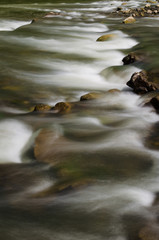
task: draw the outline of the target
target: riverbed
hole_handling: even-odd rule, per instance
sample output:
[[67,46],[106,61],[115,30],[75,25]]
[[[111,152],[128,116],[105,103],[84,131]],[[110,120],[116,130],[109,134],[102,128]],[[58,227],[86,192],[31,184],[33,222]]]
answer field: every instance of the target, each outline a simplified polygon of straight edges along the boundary
[[[132,92],[126,84],[134,72],[140,71],[144,68],[157,68],[159,60],[158,51],[158,26],[159,16],[138,18],[135,24],[127,25],[122,24],[124,17],[112,14],[118,7],[122,6],[123,1],[70,1],[66,0],[46,1],[12,1],[2,0],[0,4],[0,96],[0,194],[0,234],[2,240],[49,240],[53,239],[60,240],[104,240],[128,240],[127,221],[132,230],[134,223],[133,215],[152,219],[149,208],[153,204],[158,187],[159,153],[157,149],[148,148],[146,140],[152,128],[159,120],[159,116],[151,106],[144,106],[144,98]],[[48,113],[33,112],[34,107],[39,104],[45,104],[53,107],[59,102],[71,103],[74,109],[58,114],[54,110]],[[123,65],[122,58],[135,49],[150,57],[152,63]],[[85,101],[80,101],[80,97],[90,92],[96,92],[101,96],[96,99]],[[136,8],[147,3],[141,1],[131,0],[126,2],[126,6]],[[95,41],[101,36],[106,34],[114,36],[103,42]]]

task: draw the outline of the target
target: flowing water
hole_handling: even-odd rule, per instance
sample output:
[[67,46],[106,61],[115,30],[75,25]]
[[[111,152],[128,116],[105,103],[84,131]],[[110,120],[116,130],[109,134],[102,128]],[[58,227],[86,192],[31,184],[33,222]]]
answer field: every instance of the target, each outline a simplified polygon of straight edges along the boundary
[[[0,194],[0,235],[2,240],[52,240],[76,240],[80,239],[89,240],[103,239],[112,240],[127,240],[127,232],[125,228],[124,216],[138,214],[146,216],[150,215],[148,208],[152,203],[158,190],[159,152],[146,147],[145,138],[153,125],[159,121],[159,117],[151,107],[142,107],[142,98],[130,91],[126,84],[133,73],[143,68],[142,64],[138,66],[122,66],[122,58],[134,48],[151,55],[151,66],[158,67],[158,27],[159,17],[139,19],[134,25],[128,26],[122,24],[123,17],[109,14],[123,3],[122,1],[101,1],[85,0],[75,1],[71,0],[23,1],[0,0],[0,96]],[[30,114],[34,106],[40,103],[52,105],[62,101],[77,103],[74,111],[62,115],[50,114]],[[93,91],[101,92],[104,96],[96,100],[79,102],[80,96]],[[141,0],[131,0],[127,2],[127,7],[137,7],[145,3]],[[104,34],[114,34],[107,42],[97,42],[96,39]],[[108,94],[107,91],[116,88],[123,91]],[[58,15],[49,15],[43,18],[49,11],[55,11]],[[33,18],[38,20],[31,24]],[[149,68],[150,64],[144,67]]]

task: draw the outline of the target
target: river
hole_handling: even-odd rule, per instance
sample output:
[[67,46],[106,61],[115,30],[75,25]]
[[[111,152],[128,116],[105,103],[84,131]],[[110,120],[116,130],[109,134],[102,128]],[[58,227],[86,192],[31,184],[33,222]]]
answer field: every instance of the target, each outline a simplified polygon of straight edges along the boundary
[[[159,58],[158,53],[158,28],[159,16],[138,19],[134,25],[123,25],[123,16],[115,16],[110,13],[122,5],[123,1],[103,0],[99,1],[87,0],[76,1],[70,0],[27,0],[0,0],[0,93],[1,97],[0,105],[0,235],[2,240],[81,240],[116,240],[137,239],[127,237],[127,220],[132,230],[135,223],[132,216],[149,217],[149,209],[155,198],[155,194],[158,190],[159,152],[155,150],[148,148],[145,140],[151,129],[159,120],[158,116],[151,106],[143,107],[143,98],[133,93],[126,84],[133,73],[139,71],[143,68],[158,67]],[[74,110],[63,114],[49,113],[30,113],[36,104],[46,104],[53,106],[59,102],[70,102],[75,105]],[[133,50],[140,50],[151,57],[151,64],[143,64],[123,66],[122,58]],[[90,101],[79,101],[81,96],[96,91],[103,97]],[[125,6],[136,8],[143,5],[143,1],[128,0]],[[98,37],[110,33],[113,37],[104,42],[97,42]],[[42,18],[51,11],[57,14]],[[120,91],[108,92],[112,88]]]

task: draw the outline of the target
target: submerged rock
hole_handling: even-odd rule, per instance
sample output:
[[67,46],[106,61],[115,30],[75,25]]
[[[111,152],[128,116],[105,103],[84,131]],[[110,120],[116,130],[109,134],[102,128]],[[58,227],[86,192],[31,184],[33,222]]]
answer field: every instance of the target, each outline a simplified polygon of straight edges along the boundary
[[158,88],[156,84],[148,81],[148,76],[146,72],[144,71],[140,71],[142,72],[137,72],[132,75],[130,80],[127,83],[128,86],[132,88],[135,93],[140,94],[148,93],[149,92],[158,90]]
[[85,144],[70,140],[64,136],[58,136],[56,132],[50,129],[43,129],[37,137],[35,141],[35,146],[34,151],[35,157],[38,161],[48,163],[53,165],[57,167],[59,172],[62,172],[62,175],[68,178],[82,178],[101,179],[109,177],[121,177],[125,176],[128,177],[143,171],[150,169],[153,164],[151,157],[149,155],[139,151],[120,149],[104,149],[100,150],[90,149],[86,149]]
[[136,20],[133,16],[132,16],[131,16],[127,18],[122,22],[125,24],[131,24],[137,21]]

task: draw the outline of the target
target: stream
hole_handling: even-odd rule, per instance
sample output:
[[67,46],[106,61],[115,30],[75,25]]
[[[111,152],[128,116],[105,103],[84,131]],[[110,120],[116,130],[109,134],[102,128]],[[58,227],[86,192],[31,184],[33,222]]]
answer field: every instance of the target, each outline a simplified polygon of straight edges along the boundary
[[[0,141],[0,235],[2,240],[109,240],[138,240],[130,234],[135,231],[136,222],[145,219],[150,222],[154,217],[150,209],[155,199],[155,195],[159,190],[158,186],[159,178],[159,151],[147,146],[147,138],[153,126],[158,123],[159,117],[151,106],[144,106],[144,97],[133,93],[126,84],[134,72],[140,71],[144,68],[158,68],[159,58],[158,33],[159,16],[137,19],[136,23],[125,26],[122,22],[125,17],[111,14],[118,8],[122,6],[123,1],[107,0],[96,1],[92,0],[37,0],[14,0],[1,0],[0,6]],[[46,104],[54,107],[59,102],[66,102],[72,104],[74,110],[59,114],[54,111],[47,113],[32,112],[35,106],[39,104]],[[122,58],[132,51],[138,50],[149,55],[151,59],[151,64],[137,64],[123,65]],[[96,92],[103,96],[93,100],[80,101],[80,97],[90,92]],[[130,0],[125,2],[127,7],[137,8],[146,4],[143,0]],[[106,41],[100,42],[96,41],[101,35],[111,34],[111,38]],[[57,14],[48,14],[50,11]]]

